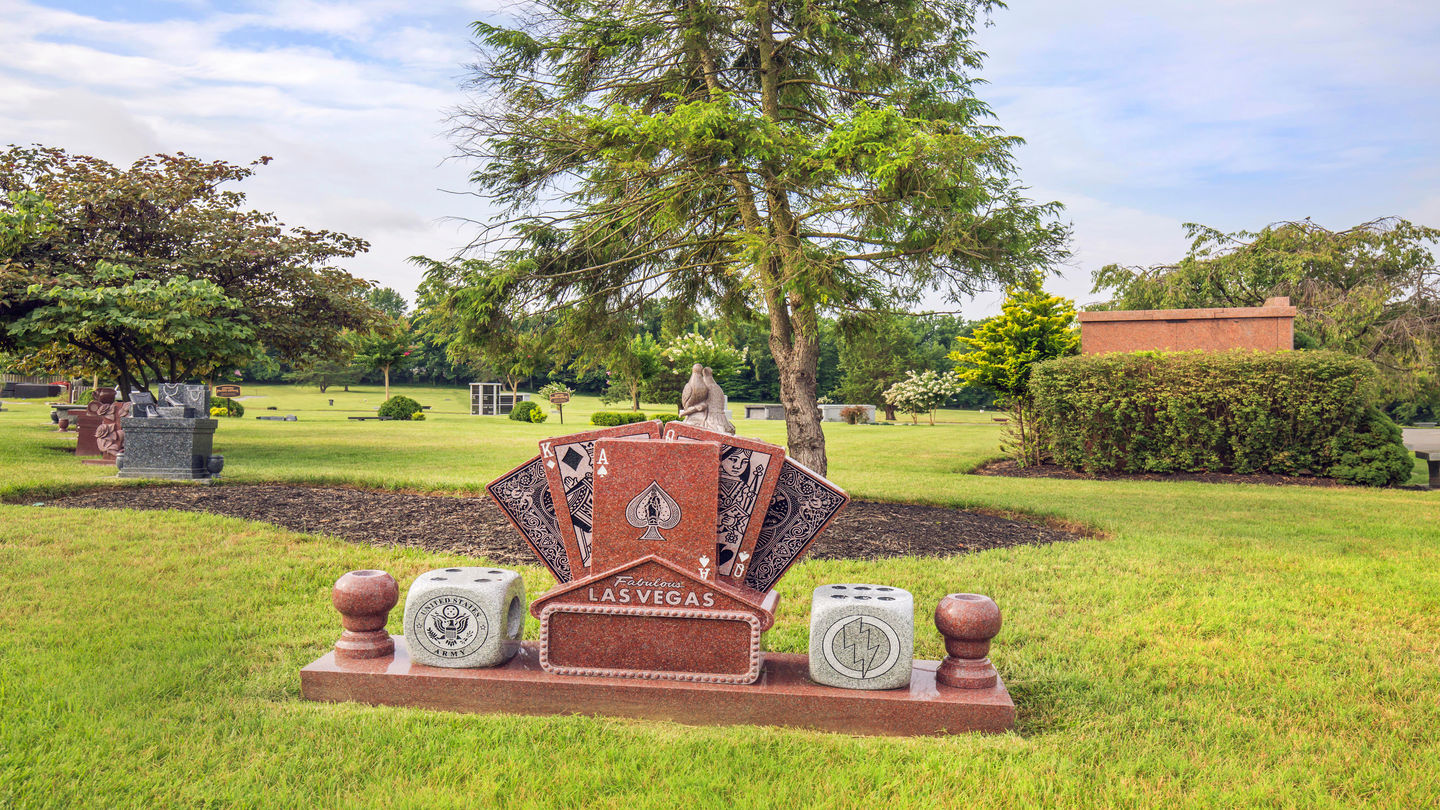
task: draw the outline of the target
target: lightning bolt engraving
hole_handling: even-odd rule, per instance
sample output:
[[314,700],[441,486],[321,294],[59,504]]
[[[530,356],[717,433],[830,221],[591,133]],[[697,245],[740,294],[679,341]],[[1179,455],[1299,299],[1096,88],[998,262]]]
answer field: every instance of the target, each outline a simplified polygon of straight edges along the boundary
[[870,668],[874,665],[876,656],[884,647],[883,643],[877,644],[870,635],[874,630],[860,617],[850,622],[842,629],[840,640],[842,649],[852,657],[849,663],[850,668],[860,671],[862,678],[866,677]]

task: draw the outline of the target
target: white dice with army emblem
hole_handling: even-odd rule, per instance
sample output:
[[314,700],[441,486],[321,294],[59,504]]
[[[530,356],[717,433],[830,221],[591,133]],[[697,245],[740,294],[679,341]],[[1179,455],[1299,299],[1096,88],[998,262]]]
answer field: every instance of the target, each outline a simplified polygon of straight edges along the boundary
[[913,663],[914,623],[913,598],[909,591],[888,586],[868,584],[834,584],[817,587],[812,596],[809,655],[810,679],[818,684],[851,689],[877,690],[903,687],[909,685]]
[[522,579],[517,572],[490,567],[459,567],[433,570],[421,575],[410,587],[405,604],[404,632],[411,659],[414,663],[438,667],[461,668],[493,667],[507,662],[519,649],[525,614],[525,593]]

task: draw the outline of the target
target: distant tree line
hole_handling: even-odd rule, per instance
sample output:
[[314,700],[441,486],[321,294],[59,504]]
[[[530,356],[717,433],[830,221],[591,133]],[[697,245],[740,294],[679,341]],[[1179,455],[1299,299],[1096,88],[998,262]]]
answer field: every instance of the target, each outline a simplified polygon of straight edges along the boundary
[[[639,408],[639,402],[676,403],[693,361],[712,367],[733,401],[779,401],[780,377],[769,346],[768,324],[762,319],[735,320],[694,314],[679,315],[673,302],[663,299],[646,302],[627,341],[563,346],[542,318],[516,325],[500,350],[471,345],[445,307],[445,297],[431,280],[417,291],[418,306],[412,311],[403,296],[388,287],[370,291],[368,302],[383,312],[397,333],[389,342],[407,348],[390,366],[390,381],[457,386],[476,381],[498,381],[514,391],[534,391],[549,383],[561,383],[580,393],[601,396],[608,402]],[[886,406],[882,392],[910,371],[950,373],[955,363],[947,356],[982,323],[947,314],[872,313],[843,319],[821,318],[817,394],[828,401]],[[246,379],[262,382],[287,381],[321,387],[384,383],[384,372],[362,340],[353,337],[341,356],[287,362],[271,356],[245,369]],[[945,406],[978,409],[994,406],[994,393],[981,385],[963,385]]]

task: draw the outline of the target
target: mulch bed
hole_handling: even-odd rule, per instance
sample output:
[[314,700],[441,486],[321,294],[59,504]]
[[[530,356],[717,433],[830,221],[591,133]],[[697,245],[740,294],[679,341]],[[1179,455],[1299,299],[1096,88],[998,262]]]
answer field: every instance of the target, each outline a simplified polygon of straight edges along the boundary
[[1156,473],[1142,474],[1100,473],[1090,474],[1051,464],[1020,466],[1013,460],[1003,460],[986,464],[972,471],[974,475],[982,475],[1029,478],[1146,481],[1189,481],[1209,483],[1260,484],[1279,486],[1302,486],[1325,487],[1354,486],[1334,479],[1309,476],[1288,476],[1269,474],[1234,474],[1210,472],[1200,473],[1189,473],[1183,472],[1163,474]]
[[[535,558],[497,507],[488,498],[426,495],[332,487],[230,484],[206,486],[168,486],[109,488],[67,496],[46,502],[49,507],[200,511],[267,522],[296,531],[335,536],[354,542],[385,546],[398,545],[486,558],[501,564],[535,564]],[[1079,539],[1080,535],[1072,532],[987,514],[938,507],[854,501],[813,544],[809,556],[824,559],[874,559],[902,556],[945,556],[1022,545],[1035,545]]]

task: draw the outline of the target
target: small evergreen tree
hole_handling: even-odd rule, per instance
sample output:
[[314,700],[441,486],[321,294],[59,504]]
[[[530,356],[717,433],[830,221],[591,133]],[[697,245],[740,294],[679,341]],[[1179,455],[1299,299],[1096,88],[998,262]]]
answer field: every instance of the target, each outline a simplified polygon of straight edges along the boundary
[[1041,443],[1033,417],[1033,404],[1029,392],[1030,375],[1035,366],[1044,361],[1077,353],[1079,344],[1074,301],[1043,292],[1038,275],[1025,284],[1008,288],[1001,315],[986,321],[976,328],[972,336],[957,338],[957,350],[950,354],[962,379],[992,388],[1003,396],[1012,416],[1011,447],[1022,465],[1041,463]]

